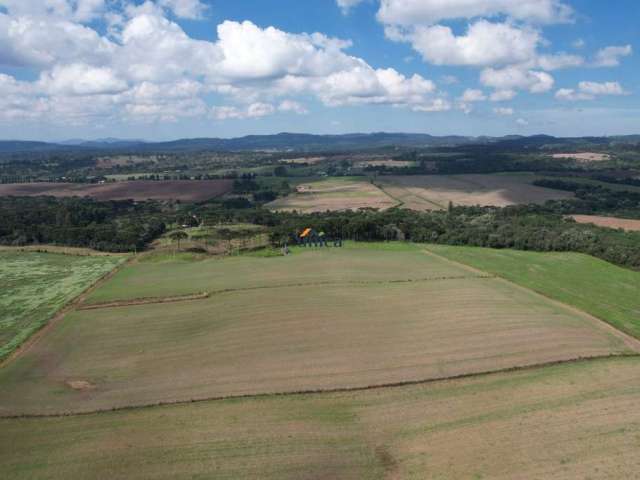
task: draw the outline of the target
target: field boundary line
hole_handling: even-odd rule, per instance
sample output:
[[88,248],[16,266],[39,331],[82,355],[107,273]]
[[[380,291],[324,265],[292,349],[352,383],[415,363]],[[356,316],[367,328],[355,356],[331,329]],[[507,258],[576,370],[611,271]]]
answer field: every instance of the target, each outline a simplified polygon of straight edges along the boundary
[[94,415],[105,413],[127,411],[158,407],[164,407],[209,402],[217,402],[229,400],[256,399],[262,399],[330,394],[371,391],[386,389],[435,384],[490,376],[508,373],[524,372],[564,365],[633,358],[640,359],[640,353],[627,352],[602,355],[582,356],[569,359],[515,366],[498,369],[440,377],[368,385],[356,387],[344,387],[297,390],[275,392],[253,393],[194,398],[186,400],[171,400],[145,404],[131,405],[74,412],[0,415],[0,420],[17,419],[60,418]]
[[130,256],[98,279],[79,294],[70,300],[55,313],[36,331],[10,354],[2,360],[0,360],[0,369],[4,367],[29,351],[35,345],[69,313],[74,310],[85,301],[88,296],[118,273],[124,267],[134,260],[135,256]]
[[332,286],[345,286],[349,285],[360,286],[428,282],[473,279],[493,279],[497,276],[485,273],[480,275],[468,276],[463,275],[457,276],[446,276],[411,279],[402,279],[371,281],[353,281],[333,282],[329,281],[321,282],[306,282],[272,285],[257,286],[251,287],[222,289],[180,296],[156,297],[146,297],[124,300],[118,300],[102,303],[84,304],[77,309],[78,311],[103,309],[154,304],[173,303],[202,300],[218,295],[230,293],[285,288]]
[[[499,281],[520,290],[539,297],[551,304],[569,311],[583,318],[602,330],[610,333],[620,339],[628,348],[637,353],[640,353],[640,339],[633,336],[616,327],[607,321],[578,308],[555,299],[537,290],[526,287],[499,275],[495,275],[494,278]],[[449,259],[425,248],[425,253],[450,263],[464,268],[471,272],[488,274],[489,273],[466,264]]]

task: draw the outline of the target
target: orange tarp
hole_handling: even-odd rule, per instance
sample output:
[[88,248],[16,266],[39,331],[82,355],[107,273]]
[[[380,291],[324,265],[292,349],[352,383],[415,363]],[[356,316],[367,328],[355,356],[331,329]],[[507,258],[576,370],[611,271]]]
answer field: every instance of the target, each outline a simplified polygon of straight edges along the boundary
[[310,228],[308,228],[304,230],[300,236],[302,238],[304,238],[309,235],[312,229]]

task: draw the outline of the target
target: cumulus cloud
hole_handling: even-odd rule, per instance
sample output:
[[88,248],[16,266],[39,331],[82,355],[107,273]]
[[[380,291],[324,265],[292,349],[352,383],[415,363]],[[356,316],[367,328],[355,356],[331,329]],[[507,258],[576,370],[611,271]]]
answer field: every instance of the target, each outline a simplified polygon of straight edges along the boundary
[[172,11],[178,18],[193,19],[201,19],[208,8],[199,0],[159,0],[159,5],[160,5]]
[[501,107],[497,107],[499,108],[494,108],[493,111],[496,115],[503,116],[511,116],[515,113],[513,108]]
[[537,46],[541,39],[537,31],[525,28],[519,28],[503,23],[493,23],[481,20],[469,26],[466,35],[455,36],[451,28],[439,25],[426,27],[420,26],[405,34],[391,33],[391,35],[401,35],[403,39],[410,42],[415,50],[419,52],[426,61],[438,65],[455,65],[478,66],[503,65],[528,61],[534,58]]
[[381,0],[381,5],[377,16],[382,23],[399,25],[434,24],[442,21],[458,19],[469,19],[479,17],[495,17],[503,14],[517,20],[539,23],[557,23],[569,21],[572,15],[572,9],[563,2],[555,0],[416,0]]
[[234,106],[218,106],[212,107],[211,112],[212,117],[218,120],[237,119],[244,119],[251,118],[255,119],[260,118],[274,114],[276,112],[276,108],[272,104],[257,102],[243,108],[241,108]]
[[621,58],[629,56],[633,53],[632,45],[627,45],[625,46],[610,46],[597,51],[593,65],[596,67],[615,67],[620,65]]
[[296,101],[285,99],[278,105],[278,110],[282,112],[292,112],[300,115],[304,115],[309,113],[306,107],[300,103]]
[[545,72],[525,69],[517,66],[511,66],[500,69],[488,68],[482,71],[480,79],[482,84],[488,87],[494,88],[497,92],[504,92],[518,90],[527,90],[531,93],[543,93],[552,89],[554,85],[554,80],[552,76]]
[[[86,12],[95,10],[100,2],[93,1],[47,0],[49,7],[43,9],[41,4],[13,2],[7,14],[0,14],[0,64],[29,67],[39,72],[38,81],[12,83],[4,79],[5,89],[12,84],[11,98],[0,104],[0,118],[7,118],[23,107],[60,122],[69,121],[77,122],[101,115],[146,121],[167,120],[199,115],[222,119],[259,118],[279,112],[302,114],[308,111],[295,97],[314,97],[328,106],[380,104],[412,109],[416,111],[439,111],[450,108],[432,81],[419,75],[406,76],[390,68],[374,68],[365,61],[346,52],[352,42],[317,34],[292,34],[273,27],[262,28],[250,22],[226,21],[218,25],[216,42],[193,39],[176,23],[166,17],[166,9],[171,8],[175,15],[194,17],[201,14],[200,3],[174,0],[126,4],[120,10],[109,10],[105,14],[109,21],[109,35],[103,35],[72,17],[84,7]],[[210,107],[208,94],[223,97],[222,106]],[[21,10],[19,15],[13,14],[14,8]]]
[[86,95],[116,94],[125,91],[128,87],[127,83],[123,80],[117,77],[116,73],[110,68],[99,68],[93,67],[83,64],[73,64],[56,66],[50,71],[43,73],[40,78],[39,83],[43,90],[51,94]]
[[578,84],[578,89],[571,89],[563,88],[558,90],[555,95],[557,99],[565,101],[584,101],[593,100],[598,96],[615,96],[628,95],[628,92],[617,82],[606,82],[600,83],[587,81],[583,81]]
[[352,8],[357,5],[363,2],[365,0],[336,0],[337,4],[340,8],[344,14],[348,14],[351,9]]

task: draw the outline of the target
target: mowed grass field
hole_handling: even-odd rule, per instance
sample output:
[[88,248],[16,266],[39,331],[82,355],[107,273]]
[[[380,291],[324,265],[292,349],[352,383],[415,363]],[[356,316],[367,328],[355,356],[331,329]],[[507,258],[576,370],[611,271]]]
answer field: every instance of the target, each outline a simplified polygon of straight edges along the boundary
[[469,247],[454,247],[429,245],[429,250],[455,261],[495,274],[552,298],[585,311],[640,339],[640,272],[625,269],[590,256],[576,253],[546,253],[488,249]]
[[[0,415],[79,412],[158,403],[233,396],[366,387],[441,378],[586,357],[628,353],[636,345],[601,322],[504,281],[481,274],[422,251],[418,246],[397,244],[360,246],[352,244],[349,249],[297,250],[290,257],[244,258],[192,263],[188,272],[176,277],[180,262],[152,263],[153,271],[139,269],[143,264],[128,266],[102,288],[127,280],[130,292],[146,283],[136,281],[136,272],[159,280],[150,296],[175,295],[199,271],[198,283],[191,281],[191,288],[213,288],[215,292],[207,299],[166,304],[154,304],[77,311],[70,314],[27,352],[0,371]],[[123,298],[113,291],[102,298]],[[222,286],[231,290],[216,292]]]
[[227,479],[407,479],[411,480],[472,479],[593,479],[634,479],[640,468],[640,359],[629,358],[585,362],[422,385],[357,392],[218,401],[58,418],[34,419],[0,419],[0,462],[3,478],[15,480],[48,479],[183,479],[204,478]]
[[48,253],[22,252],[1,249],[0,254],[0,360],[8,356],[33,333],[40,328],[63,306],[124,260],[123,256],[79,256]]
[[269,203],[267,207],[273,210],[284,211],[296,211],[308,213],[313,212],[355,210],[362,208],[374,208],[382,210],[397,206],[398,202],[374,185],[365,177],[341,177],[321,180],[298,184],[299,191]]
[[377,181],[385,192],[402,203],[401,207],[419,211],[446,209],[451,201],[454,205],[471,206],[505,206],[519,204],[542,203],[552,199],[561,199],[573,197],[572,193],[535,186],[530,183],[536,178],[532,175],[520,174],[469,174],[467,175],[427,175],[405,176],[381,176]]

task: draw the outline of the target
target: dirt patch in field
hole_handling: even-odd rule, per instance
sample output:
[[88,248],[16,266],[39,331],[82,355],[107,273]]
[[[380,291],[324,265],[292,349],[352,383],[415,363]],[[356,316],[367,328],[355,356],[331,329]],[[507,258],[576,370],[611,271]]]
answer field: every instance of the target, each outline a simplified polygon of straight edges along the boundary
[[611,155],[607,154],[591,152],[583,152],[579,153],[558,153],[551,155],[556,159],[573,159],[577,160],[581,162],[601,162],[611,160]]
[[84,391],[91,390],[96,388],[95,385],[88,381],[84,380],[70,380],[66,382],[65,382],[67,386],[74,390],[79,391]]
[[308,183],[297,187],[296,193],[268,204],[269,208],[282,211],[321,212],[329,210],[333,211],[356,210],[363,208],[387,209],[397,205],[397,202],[376,186],[364,180],[341,180],[327,179],[329,180]]
[[200,181],[134,181],[97,184],[51,183],[0,184],[0,196],[19,196],[90,197],[100,200],[123,200],[130,199],[138,201],[150,200],[159,200],[202,201],[229,193],[232,189],[232,180],[204,180]]
[[640,231],[640,220],[623,219],[603,216],[578,215],[571,216],[576,222],[586,224],[593,224],[598,226],[619,229],[623,229],[629,231]]

